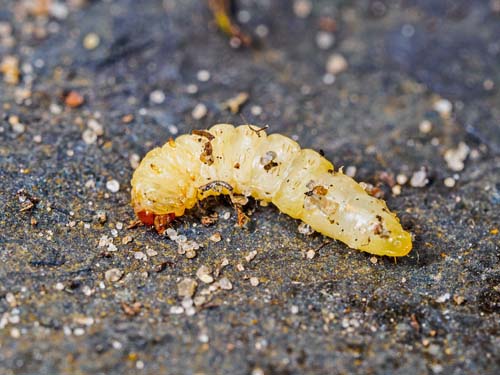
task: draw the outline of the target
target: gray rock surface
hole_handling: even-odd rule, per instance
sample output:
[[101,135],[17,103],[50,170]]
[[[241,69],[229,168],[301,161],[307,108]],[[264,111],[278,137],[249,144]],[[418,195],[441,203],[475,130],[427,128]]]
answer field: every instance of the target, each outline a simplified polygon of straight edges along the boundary
[[[500,373],[500,269],[499,265],[500,191],[500,5],[498,1],[313,1],[311,12],[295,14],[292,1],[238,1],[241,26],[259,42],[255,48],[237,49],[216,29],[206,3],[193,0],[52,1],[48,10],[42,1],[0,1],[0,122],[0,374],[9,374],[389,374],[491,374]],[[356,167],[356,180],[378,185],[388,203],[415,237],[413,252],[397,260],[357,252],[317,234],[307,235],[298,232],[299,222],[252,201],[246,209],[252,220],[246,228],[235,227],[236,215],[227,199],[212,201],[176,221],[170,239],[144,227],[126,229],[134,217],[129,202],[129,181],[140,156],[169,138],[220,122],[270,124],[270,130],[295,138],[304,146],[320,150],[337,166]],[[221,104],[241,92],[250,94],[239,115],[222,109]],[[335,76],[325,74],[328,57],[335,53],[343,56],[348,64]],[[443,156],[463,143],[469,147],[465,159],[448,161]],[[192,279],[184,298],[177,295],[179,282]],[[210,226],[201,225],[202,217],[215,212],[219,218]],[[200,103],[207,113],[194,119],[192,111]],[[418,171],[419,184],[409,182]]]

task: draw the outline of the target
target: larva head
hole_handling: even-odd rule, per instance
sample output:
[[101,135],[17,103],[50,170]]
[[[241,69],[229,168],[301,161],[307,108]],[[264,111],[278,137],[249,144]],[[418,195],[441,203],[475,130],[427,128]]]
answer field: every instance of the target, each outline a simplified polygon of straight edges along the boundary
[[146,225],[153,226],[153,224],[158,233],[162,234],[165,230],[176,217],[174,213],[165,214],[161,215],[156,215],[152,212],[145,210],[139,210],[136,214],[139,220]]

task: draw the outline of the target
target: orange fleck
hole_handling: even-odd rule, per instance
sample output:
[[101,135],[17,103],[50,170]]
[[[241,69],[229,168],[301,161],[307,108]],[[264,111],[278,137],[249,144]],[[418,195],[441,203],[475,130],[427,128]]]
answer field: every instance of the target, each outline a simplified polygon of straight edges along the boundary
[[497,228],[492,229],[490,230],[490,234],[495,235],[497,235],[499,233],[499,229]]
[[70,107],[72,108],[76,108],[80,106],[84,103],[84,98],[82,95],[75,91],[70,91],[66,97],[65,100],[65,104]]
[[127,114],[122,117],[122,122],[125,123],[129,123],[133,121],[134,119],[134,115],[132,114]]

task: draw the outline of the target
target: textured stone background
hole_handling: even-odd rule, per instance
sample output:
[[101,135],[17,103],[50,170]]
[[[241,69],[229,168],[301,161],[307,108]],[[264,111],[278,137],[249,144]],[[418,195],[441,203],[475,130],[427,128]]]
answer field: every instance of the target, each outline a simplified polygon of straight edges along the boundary
[[[214,27],[207,5],[201,1],[143,0],[53,2],[51,9],[33,8],[39,1],[0,0],[0,61],[11,55],[19,59],[19,82],[0,82],[0,374],[161,374],[427,374],[492,374],[500,372],[500,275],[498,239],[500,199],[500,1],[411,0],[403,1],[314,1],[310,15],[301,19],[292,1],[248,0],[237,3],[242,27],[260,41],[256,49],[234,49]],[[271,131],[295,137],[303,146],[321,150],[337,166],[356,166],[356,179],[380,185],[389,204],[415,236],[413,252],[403,259],[374,258],[346,247],[316,234],[308,236],[298,233],[298,223],[272,208],[250,203],[251,222],[247,229],[235,228],[235,215],[227,199],[212,203],[207,210],[219,212],[220,218],[212,227],[201,226],[199,210],[180,219],[175,226],[179,233],[203,246],[193,260],[179,254],[176,243],[143,227],[126,230],[134,215],[129,205],[129,186],[134,158],[178,133],[209,126],[218,122],[269,124]],[[228,278],[233,289],[211,291],[202,305],[193,308],[177,294],[177,285],[183,278],[194,278],[201,265],[217,269],[225,257],[230,262],[215,279]],[[385,173],[410,177],[424,166],[430,183],[423,187],[402,186],[400,195],[394,195]],[[463,170],[453,172],[443,156],[464,142],[469,150]],[[239,116],[220,108],[222,103],[242,90],[251,95]],[[348,68],[334,77],[326,75],[325,64],[332,53],[340,53],[348,62]],[[71,90],[83,96],[83,104],[74,109],[64,99]],[[192,109],[203,103],[209,112],[201,119],[193,119]],[[105,280],[105,272],[116,267],[123,274],[119,281]],[[105,187],[109,180],[118,180],[121,189],[115,194]],[[208,287],[199,280],[195,297],[202,297]],[[211,73],[208,82],[198,81],[199,70]],[[223,239],[218,244],[208,239],[218,231]],[[454,188],[443,183],[449,176],[456,180]],[[250,262],[244,259],[252,250],[258,253]],[[432,123],[431,130],[420,124],[426,119]],[[316,249],[312,260],[304,255]]]

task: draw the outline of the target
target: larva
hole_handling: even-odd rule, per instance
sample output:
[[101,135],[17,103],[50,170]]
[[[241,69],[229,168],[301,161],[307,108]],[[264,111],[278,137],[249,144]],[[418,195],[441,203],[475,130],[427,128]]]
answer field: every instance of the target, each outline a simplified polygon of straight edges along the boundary
[[207,130],[197,131],[169,140],[163,147],[150,150],[133,174],[131,198],[133,208],[139,219],[147,225],[154,225],[160,231],[174,219],[195,205],[197,201],[212,195],[231,194],[249,196],[272,203],[281,211],[308,224],[315,230],[329,237],[342,241],[350,247],[378,255],[401,256],[408,254],[412,247],[411,235],[403,229],[396,215],[388,210],[385,202],[368,195],[360,185],[341,171],[334,171],[333,165],[318,153],[310,149],[301,149],[299,145],[289,138],[279,134],[267,135],[262,128],[246,125],[237,127],[227,124],[218,124]]

